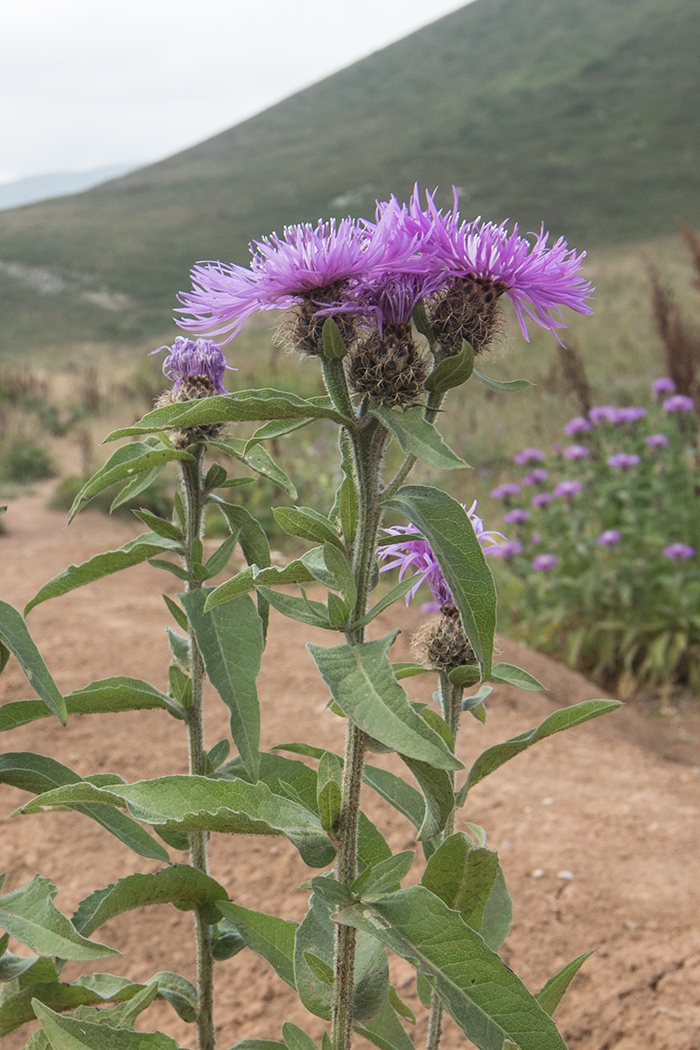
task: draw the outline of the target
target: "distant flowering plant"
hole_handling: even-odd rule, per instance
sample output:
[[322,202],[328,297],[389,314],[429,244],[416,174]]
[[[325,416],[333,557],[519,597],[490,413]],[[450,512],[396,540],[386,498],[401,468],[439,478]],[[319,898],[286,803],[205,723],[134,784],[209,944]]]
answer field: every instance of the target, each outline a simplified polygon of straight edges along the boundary
[[[548,457],[550,491],[538,491],[530,500],[531,515],[518,523],[518,539],[524,550],[534,545],[538,552],[534,561],[522,552],[498,559],[521,588],[521,600],[508,603],[514,630],[533,644],[566,651],[572,664],[612,685],[623,671],[641,681],[656,683],[674,678],[700,689],[700,631],[694,610],[700,601],[700,566],[694,552],[700,548],[700,508],[695,492],[700,457],[698,428],[691,398],[664,395],[672,390],[671,381],[663,378],[653,384],[651,406],[595,406],[587,419],[577,416],[563,427],[567,435],[587,433],[587,445],[565,447],[559,455]],[[524,449],[513,458],[526,471],[535,454],[545,456],[542,450]],[[500,494],[507,485],[531,485],[531,472],[502,482],[492,492]],[[660,637],[674,640],[655,644]]]

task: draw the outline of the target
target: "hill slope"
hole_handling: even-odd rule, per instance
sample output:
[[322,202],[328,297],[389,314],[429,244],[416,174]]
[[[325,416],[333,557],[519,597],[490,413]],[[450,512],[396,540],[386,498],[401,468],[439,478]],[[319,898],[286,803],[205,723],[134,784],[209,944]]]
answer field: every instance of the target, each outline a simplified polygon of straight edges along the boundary
[[[425,186],[460,184],[464,211],[497,219],[516,216],[523,228],[538,227],[541,221],[579,247],[647,238],[672,231],[675,215],[694,223],[699,220],[700,110],[700,27],[695,0],[479,0],[212,139],[167,160],[77,196],[21,208],[3,215],[0,260],[22,266],[0,269],[0,306],[6,321],[0,348],[65,340],[122,339],[164,330],[178,289],[189,286],[188,267],[201,258],[247,259],[246,242],[284,224],[334,213],[371,212],[375,196],[408,193],[416,178]],[[21,267],[43,267],[64,279],[61,290],[39,296],[30,282],[36,275]]]

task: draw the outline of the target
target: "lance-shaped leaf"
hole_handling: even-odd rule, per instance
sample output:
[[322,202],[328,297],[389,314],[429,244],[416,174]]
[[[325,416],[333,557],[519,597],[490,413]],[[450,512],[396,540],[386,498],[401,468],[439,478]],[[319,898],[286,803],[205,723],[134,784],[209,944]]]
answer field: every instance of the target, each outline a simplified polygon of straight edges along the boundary
[[429,376],[425,383],[426,389],[437,394],[444,394],[450,389],[463,384],[471,377],[474,366],[474,350],[468,342],[463,340],[461,350],[456,354],[450,354],[442,359],[436,366]]
[[165,552],[178,552],[179,544],[175,541],[149,532],[141,535],[127,542],[122,548],[97,555],[80,565],[71,565],[42,587],[25,607],[25,615],[33,608],[48,599],[63,595],[79,587],[145,561]]
[[[59,786],[83,783],[79,775],[69,768],[50,758],[29,752],[9,752],[0,755],[0,781],[37,795]],[[127,815],[108,806],[90,804],[74,807],[80,812],[94,820],[139,855],[168,862],[169,856],[163,847],[143,828]]]
[[[337,927],[331,918],[332,908],[314,892],[310,898],[308,911],[296,933],[294,956],[294,972],[297,991],[304,1006],[314,1015],[327,1019],[331,1017],[332,977]],[[376,1016],[388,1000],[389,988],[388,961],[385,948],[372,936],[362,933],[357,937],[354,978],[355,988],[353,1017],[356,1021],[365,1022]],[[327,968],[331,970],[331,986],[327,982]]]
[[118,493],[113,500],[110,506],[110,513],[114,513],[114,510],[131,500],[149,488],[155,482],[167,464],[163,463],[141,474],[136,475],[132,480],[123,485]]
[[154,904],[173,903],[183,910],[207,907],[212,917],[217,918],[216,902],[227,899],[227,892],[220,884],[207,875],[187,865],[175,864],[155,873],[139,873],[128,876],[102,889],[95,891],[82,901],[72,917],[73,926],[82,934],[88,936],[109,919],[128,910]]
[[49,807],[101,802],[114,806],[126,806],[134,818],[164,831],[216,831],[233,834],[285,835],[296,847],[309,867],[324,867],[333,860],[335,849],[323,831],[319,819],[297,803],[273,794],[264,783],[250,784],[242,780],[215,780],[204,777],[180,775],[166,777],[129,784],[113,784],[106,788],[98,788],[86,782],[66,786],[46,793],[24,806],[22,812],[37,812]]
[[231,732],[244,764],[253,779],[257,779],[259,765],[260,713],[256,682],[264,649],[263,625],[259,613],[249,596],[242,595],[205,613],[204,608],[209,591],[203,588],[179,596],[190,620],[209,679],[230,711]]
[[423,407],[417,406],[401,411],[394,410],[384,406],[374,405],[369,411],[385,425],[394,435],[405,453],[416,456],[435,468],[445,470],[464,468],[470,466],[452,451],[443,441],[435,426],[425,419]]
[[391,772],[365,763],[363,771],[363,780],[370,786],[383,798],[409,820],[417,830],[422,827],[425,819],[425,802],[422,795],[402,778]]
[[263,388],[252,390],[245,390],[226,395],[219,395],[155,409],[147,414],[134,426],[116,430],[107,436],[106,441],[165,430],[204,426],[219,423],[242,421],[329,419],[341,424],[348,423],[337,411],[286,391]]
[[403,514],[418,527],[428,541],[451,591],[465,630],[481,666],[484,679],[488,680],[491,672],[496,618],[496,593],[493,579],[477,537],[466,513],[458,502],[442,491],[430,486],[403,486],[387,505]]
[[154,444],[147,442],[136,442],[125,445],[116,450],[100,470],[81,488],[74,501],[68,516],[69,522],[93,497],[105,489],[118,482],[132,479],[144,472],[163,465],[172,460],[194,462],[191,454],[158,443]]
[[[269,567],[271,562],[269,542],[266,535],[259,522],[244,507],[234,504],[230,504],[213,494],[209,498],[210,502],[214,503],[227,519],[232,531],[238,533],[240,547],[249,566]],[[258,595],[258,611],[263,623],[263,629],[266,636],[269,618],[269,605],[263,596]]]
[[400,955],[412,962],[423,976],[431,978],[442,1000],[467,1037],[481,1050],[502,1050],[505,1040],[510,1039],[522,1050],[567,1050],[552,1020],[519,979],[466,923],[463,919],[423,886],[416,886],[399,891],[368,907],[359,905],[338,912],[337,920],[372,934]]
[[501,381],[490,378],[474,368],[473,373],[480,381],[485,386],[491,391],[499,393],[516,393],[526,389],[534,384],[526,380]]
[[551,978],[535,996],[541,1007],[552,1017],[555,1011],[573,978],[583,964],[594,951],[587,951],[563,967],[555,976]]
[[323,544],[330,543],[343,550],[343,543],[329,519],[311,508],[303,507],[278,507],[273,509],[273,513],[278,523],[287,534],[300,537]]
[[0,898],[0,927],[40,956],[57,956],[64,959],[87,961],[118,954],[114,949],[88,940],[79,934],[69,919],[58,910],[52,901],[58,890],[52,881],[37,875],[30,882]]
[[51,1050],[182,1050],[172,1038],[161,1033],[144,1033],[112,1028],[105,1024],[98,1024],[69,1017],[62,1017],[36,1000],[34,1006],[35,1013],[41,1024],[41,1031],[46,1037]]
[[271,590],[258,584],[256,588],[275,609],[290,618],[316,627],[333,630],[334,628],[330,620],[328,610],[323,604],[307,598],[305,594],[299,597]]
[[[28,681],[51,713],[57,715],[60,721],[65,724],[68,714],[65,702],[41,656],[37,647],[30,635],[22,616],[15,608],[4,601],[0,601],[0,647],[4,653],[13,653]],[[3,666],[7,661],[0,660]]]
[[388,1000],[378,1015],[364,1024],[356,1023],[354,1027],[356,1032],[365,1038],[381,1050],[414,1050],[414,1044],[404,1029],[391,1002]]
[[424,842],[433,838],[443,830],[455,807],[454,790],[449,774],[443,769],[437,769],[430,765],[401,754],[402,758],[421,787],[425,801],[424,816],[417,835],[418,841]]
[[247,909],[233,902],[225,902],[219,905],[219,910],[238,930],[248,947],[268,960],[280,977],[293,988],[295,987],[294,976],[294,946],[298,924],[273,916]]
[[272,482],[285,490],[294,501],[297,497],[297,492],[290,478],[275,462],[266,449],[259,445],[250,446],[250,442],[243,439],[229,438],[223,441],[209,441],[210,445],[230,455],[247,466],[261,476]]
[[273,566],[262,568],[256,565],[251,565],[217,587],[209,591],[205,608],[205,612],[209,612],[214,607],[255,589],[258,583],[269,587],[277,585],[311,582],[315,579],[313,575],[301,560],[295,560],[282,567]]
[[387,654],[398,632],[370,642],[326,648],[308,643],[307,647],[332,695],[345,714],[360,728],[386,746],[402,754],[442,769],[461,769],[461,764],[453,755],[444,741],[420,716],[411,706],[403,688],[397,681]]
[[586,701],[556,711],[535,728],[485,750],[476,760],[469,771],[467,781],[458,794],[458,805],[462,805],[468,792],[474,785],[508,761],[541,740],[561,731],[572,728],[598,716],[614,710],[621,705],[619,701],[599,699]]
[[501,662],[494,665],[489,681],[492,682],[511,685],[526,691],[540,691],[545,688],[536,678],[523,669],[511,664]]
[[[77,690],[65,697],[67,714],[85,714],[150,709],[165,709],[176,718],[183,719],[185,712],[177,703],[146,682],[125,677],[115,677],[95,682],[81,690]],[[9,702],[0,706],[0,733],[51,715],[42,701],[26,700]]]

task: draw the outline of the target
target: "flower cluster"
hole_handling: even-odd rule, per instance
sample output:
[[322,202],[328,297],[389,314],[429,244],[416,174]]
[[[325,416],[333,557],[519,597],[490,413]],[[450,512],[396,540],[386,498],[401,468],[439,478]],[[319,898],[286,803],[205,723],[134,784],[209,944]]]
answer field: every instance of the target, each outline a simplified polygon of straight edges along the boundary
[[488,348],[497,327],[499,298],[511,301],[525,339],[528,319],[559,336],[563,307],[589,314],[592,286],[579,275],[584,256],[570,249],[562,238],[550,245],[544,229],[530,237],[483,220],[460,220],[456,192],[451,210],[438,209],[433,194],[426,192],[424,207],[417,186],[408,204],[394,198],[378,203],[374,221],[348,218],[291,226],[251,244],[252,259],[248,267],[218,262],[201,262],[192,270],[193,290],[181,295],[180,326],[191,331],[212,333],[230,340],[256,311],[291,308],[290,334],[294,347],[304,354],[323,354],[321,331],[325,318],[334,317],[350,353],[349,376],[354,389],[386,404],[410,404],[422,390],[428,367],[413,344],[411,321],[416,304],[423,300],[436,339],[446,352],[458,352],[466,339],[477,353]]

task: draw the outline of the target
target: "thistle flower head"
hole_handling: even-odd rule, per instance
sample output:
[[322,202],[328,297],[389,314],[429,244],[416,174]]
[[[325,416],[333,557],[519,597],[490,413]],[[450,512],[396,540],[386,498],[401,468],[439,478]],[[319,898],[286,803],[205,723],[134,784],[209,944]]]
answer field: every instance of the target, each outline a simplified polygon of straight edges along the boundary
[[596,543],[600,546],[614,546],[621,541],[621,534],[619,530],[613,529],[608,529],[601,533],[597,538]]
[[[436,557],[427,540],[410,538],[420,534],[414,524],[410,523],[405,526],[392,526],[384,530],[388,535],[397,537],[397,542],[381,547],[378,552],[378,559],[387,563],[381,566],[380,573],[398,567],[400,581],[409,569],[414,570],[416,574],[416,582],[406,594],[406,605],[413,598],[423,582],[427,582],[435,601],[440,609],[450,608],[454,606],[453,596],[440,568]],[[468,511],[463,504],[468,519],[485,555],[493,554],[498,548],[496,537],[505,538],[501,533],[485,529],[483,520],[476,514],[477,501],[474,502]]]
[[664,550],[664,556],[670,560],[680,560],[692,558],[695,554],[695,549],[691,546],[678,542],[668,545]]
[[658,398],[664,394],[673,394],[676,390],[676,383],[669,377],[658,377],[652,384],[652,393]]
[[[163,374],[173,382],[173,393],[177,394],[185,384],[197,380],[206,380],[211,386],[210,394],[227,394],[223,381],[225,370],[236,370],[227,364],[226,358],[217,343],[206,339],[193,340],[179,335],[171,347],[163,345],[150,353],[155,354],[167,349],[168,353],[163,363]],[[205,388],[206,382],[200,384]]]
[[637,465],[641,462],[640,456],[636,454],[620,452],[612,455],[607,458],[607,464],[612,468],[626,470]]
[[683,413],[692,411],[694,408],[694,402],[692,398],[686,395],[676,394],[663,401],[663,410],[668,413]]
[[573,461],[581,460],[587,457],[590,453],[589,447],[578,444],[569,446],[565,449],[563,454],[565,459]]
[[645,444],[648,448],[659,448],[668,447],[670,443],[668,436],[662,433],[655,433],[646,437]]
[[582,484],[579,480],[565,479],[555,486],[553,494],[556,497],[563,497],[568,500],[582,491]]
[[532,562],[532,570],[543,572],[551,572],[559,562],[559,558],[554,553],[542,553],[537,555],[536,555]]
[[591,431],[592,427],[590,422],[583,417],[575,417],[566,424],[563,431],[569,436],[573,436],[579,433]]
[[519,465],[525,465],[534,462],[542,462],[545,458],[545,453],[539,449],[531,447],[526,447],[514,455],[514,462]]

